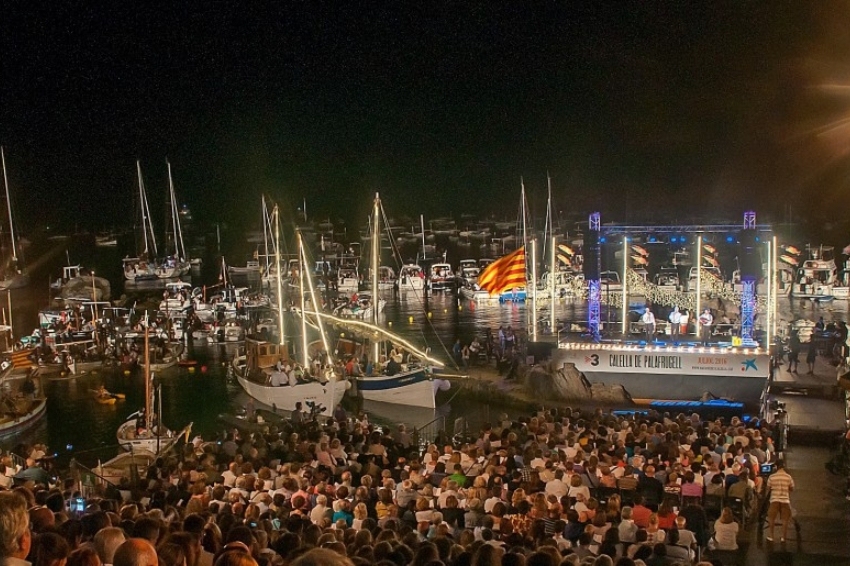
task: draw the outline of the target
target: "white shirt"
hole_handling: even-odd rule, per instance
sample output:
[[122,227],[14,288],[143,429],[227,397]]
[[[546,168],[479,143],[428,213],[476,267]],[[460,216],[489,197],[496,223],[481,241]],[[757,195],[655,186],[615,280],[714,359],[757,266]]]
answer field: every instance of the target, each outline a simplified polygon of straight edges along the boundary
[[669,318],[669,322],[674,325],[679,324],[681,323],[682,315],[678,310],[675,310],[670,313]]
[[655,318],[653,313],[649,310],[647,310],[642,316],[642,322],[647,325],[651,324],[655,324]]

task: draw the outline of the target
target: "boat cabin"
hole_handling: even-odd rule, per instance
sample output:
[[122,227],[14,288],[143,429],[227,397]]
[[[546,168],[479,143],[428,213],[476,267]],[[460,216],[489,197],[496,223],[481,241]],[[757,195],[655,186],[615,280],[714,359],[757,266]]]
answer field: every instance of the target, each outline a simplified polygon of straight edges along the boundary
[[245,342],[247,367],[249,371],[274,367],[277,362],[282,359],[285,361],[289,359],[289,354],[286,346],[269,342],[247,339]]

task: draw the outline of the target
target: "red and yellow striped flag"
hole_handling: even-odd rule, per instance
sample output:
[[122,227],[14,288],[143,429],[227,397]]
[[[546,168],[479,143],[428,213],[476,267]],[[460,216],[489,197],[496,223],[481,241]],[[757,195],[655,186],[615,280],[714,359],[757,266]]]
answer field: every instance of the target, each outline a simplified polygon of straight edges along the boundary
[[525,250],[524,246],[488,265],[478,278],[478,285],[483,289],[494,295],[516,288],[525,287],[526,283]]

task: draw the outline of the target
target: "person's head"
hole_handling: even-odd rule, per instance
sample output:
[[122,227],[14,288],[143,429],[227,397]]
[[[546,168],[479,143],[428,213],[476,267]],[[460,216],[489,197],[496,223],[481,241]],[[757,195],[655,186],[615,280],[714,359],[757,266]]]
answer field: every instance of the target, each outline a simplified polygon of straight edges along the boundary
[[180,545],[172,542],[164,542],[156,548],[159,562],[159,566],[188,566],[186,554]]
[[331,550],[323,548],[314,548],[303,554],[291,563],[294,566],[354,566],[352,560],[345,556]]
[[29,526],[29,516],[27,512],[27,502],[24,497],[16,492],[0,492],[0,558],[8,558],[13,557],[21,559],[25,559],[29,553],[32,541]]
[[70,551],[70,547],[65,539],[59,534],[52,532],[46,532],[35,536],[33,540],[31,553],[33,566],[65,566]]
[[99,531],[95,536],[93,541],[95,549],[100,559],[103,564],[112,564],[115,552],[120,545],[126,541],[124,531],[117,527],[108,527]]
[[113,566],[158,566],[158,559],[156,551],[152,544],[147,539],[132,538],[127,540],[119,546],[115,552],[113,560]]
[[70,553],[66,562],[66,566],[102,566],[102,563],[96,551],[92,548],[88,546],[83,546]]
[[258,566],[257,561],[253,558],[251,554],[243,550],[226,550],[215,561],[215,566]]
[[731,508],[727,506],[728,507],[724,507],[721,513],[720,520],[721,523],[728,524],[734,522],[734,515]]
[[136,520],[131,535],[135,538],[141,538],[146,540],[153,545],[157,543],[159,538],[161,527],[160,521],[152,517],[145,516]]

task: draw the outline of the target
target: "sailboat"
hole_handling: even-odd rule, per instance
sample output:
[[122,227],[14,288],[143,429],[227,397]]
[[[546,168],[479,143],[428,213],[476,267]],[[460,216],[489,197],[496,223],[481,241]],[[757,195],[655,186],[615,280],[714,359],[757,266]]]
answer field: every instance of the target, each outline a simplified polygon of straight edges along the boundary
[[136,257],[124,257],[123,262],[123,268],[125,279],[129,281],[140,281],[157,279],[155,259],[157,254],[157,247],[150,215],[150,211],[139,161],[137,161],[137,173],[141,219],[141,227],[143,246],[141,253]]
[[8,180],[5,161],[5,154],[3,148],[0,146],[0,158],[2,158],[3,176],[9,224],[10,244],[11,256],[4,258],[4,262],[0,269],[0,291],[5,290],[24,287],[29,284],[29,276],[22,268],[18,254],[18,243],[14,228],[14,224]]
[[130,451],[145,450],[154,454],[164,453],[168,450],[183,436],[187,438],[192,427],[192,422],[176,435],[161,422],[162,408],[162,399],[161,388],[159,388],[159,407],[155,416],[153,412],[153,399],[152,382],[153,376],[151,372],[149,330],[148,320],[145,324],[144,338],[145,360],[144,366],[145,390],[145,407],[143,413],[138,413],[129,416],[126,422],[119,426],[116,434],[118,443],[124,450]]
[[[305,408],[322,415],[330,415],[351,384],[337,375],[330,369],[319,375],[310,375],[311,366],[303,315],[302,320],[302,357],[300,368],[297,361],[290,358],[284,321],[284,301],[281,277],[275,277],[277,315],[278,343],[249,339],[245,340],[245,355],[234,358],[232,368],[237,380],[246,393],[264,405],[289,411],[294,411],[298,402]],[[299,275],[301,282],[301,312],[304,313],[305,291],[303,282],[306,276],[313,303],[317,304],[315,291],[303,266],[308,265],[299,233],[300,262]],[[280,265],[280,240],[279,211],[276,205],[272,213],[274,221],[274,265]],[[331,352],[325,343],[324,351],[328,357],[324,367],[332,368]],[[289,366],[293,367],[287,372]]]
[[180,220],[179,208],[176,199],[172,178],[170,162],[167,161],[169,192],[171,210],[174,247],[173,255],[166,258],[156,270],[156,274],[159,279],[169,279],[179,277],[188,274],[191,269],[191,263],[187,257],[185,248]]
[[[410,361],[406,363],[401,353],[396,353],[393,365],[398,364],[399,372],[389,375],[359,376],[355,378],[358,389],[364,399],[432,409],[436,407],[436,388],[446,388],[450,384],[446,381],[433,379],[432,366]],[[381,204],[380,197],[376,192],[373,209],[371,262],[374,267],[380,264],[380,233],[379,228],[381,213]],[[375,330],[379,327],[379,309],[372,309],[370,313],[371,323]],[[372,269],[372,289],[379,289],[379,270]],[[374,340],[373,361],[380,358],[380,341]]]

